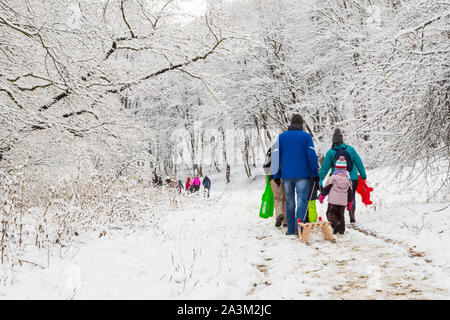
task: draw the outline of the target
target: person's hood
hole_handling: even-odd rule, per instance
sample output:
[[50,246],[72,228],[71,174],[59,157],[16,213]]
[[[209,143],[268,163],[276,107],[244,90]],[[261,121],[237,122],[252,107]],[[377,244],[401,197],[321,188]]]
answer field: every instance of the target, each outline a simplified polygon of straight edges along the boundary
[[303,130],[303,128],[299,126],[295,125],[291,125],[293,124],[289,125],[288,130],[288,131],[297,130]]
[[343,169],[335,169],[335,172],[334,170],[333,175],[341,175],[347,177],[348,177],[348,171]]
[[347,172],[345,171],[339,170],[338,172],[333,175],[336,176],[335,181],[334,179],[336,188],[341,189],[339,190],[347,191],[349,185],[348,181]]
[[332,148],[335,149],[339,149],[337,150],[342,149],[343,149],[347,147],[348,146],[344,143],[340,143],[342,144],[335,145],[334,144]]

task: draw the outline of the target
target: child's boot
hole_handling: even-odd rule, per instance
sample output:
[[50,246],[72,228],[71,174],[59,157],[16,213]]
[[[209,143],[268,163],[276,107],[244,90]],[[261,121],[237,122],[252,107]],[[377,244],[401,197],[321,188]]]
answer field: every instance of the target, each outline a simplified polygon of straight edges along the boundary
[[342,222],[338,221],[334,224],[334,226],[332,225],[333,230],[333,234],[334,234],[338,233],[339,229],[339,227],[341,223]]
[[276,227],[280,227],[284,219],[284,215],[282,214],[280,215],[276,218],[275,228]]

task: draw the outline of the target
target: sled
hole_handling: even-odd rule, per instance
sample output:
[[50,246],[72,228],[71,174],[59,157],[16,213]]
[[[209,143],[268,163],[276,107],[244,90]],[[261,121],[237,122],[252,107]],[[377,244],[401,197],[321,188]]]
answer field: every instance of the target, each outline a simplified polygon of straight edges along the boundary
[[[309,223],[302,223],[298,219],[298,223],[299,237],[302,242],[306,244],[309,242],[309,237],[312,229],[319,228],[320,228],[324,239],[332,242],[336,242],[336,241],[329,227],[332,224],[329,222],[325,222],[320,220],[319,222]],[[301,231],[302,229],[301,228],[303,227],[303,231]]]
[[372,203],[372,201],[370,199],[370,194],[373,190],[373,188],[368,186],[367,181],[363,180],[360,175],[359,177],[358,175],[358,184],[356,189],[357,193],[358,193],[361,195],[363,204],[367,205],[371,205]]

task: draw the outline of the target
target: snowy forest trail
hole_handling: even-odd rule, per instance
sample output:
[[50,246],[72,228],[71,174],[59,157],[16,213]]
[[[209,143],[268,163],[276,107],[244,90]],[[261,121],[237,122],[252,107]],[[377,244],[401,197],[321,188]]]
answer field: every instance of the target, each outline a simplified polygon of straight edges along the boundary
[[[197,195],[192,195],[176,209],[161,212],[161,223],[157,230],[111,230],[106,236],[99,239],[97,235],[78,244],[63,258],[53,258],[48,268],[17,273],[13,286],[0,291],[2,298],[40,299],[44,298],[71,299],[276,299],[450,299],[448,270],[427,262],[425,258],[411,253],[407,248],[350,227],[344,235],[337,235],[337,243],[331,243],[323,240],[320,232],[312,232],[309,245],[302,244],[297,237],[284,235],[284,231],[274,227],[274,218],[265,220],[258,217],[261,190],[249,187],[239,190],[219,192],[208,201]],[[356,227],[364,231],[364,222],[358,223]],[[319,213],[324,210],[324,206],[319,206]]]
[[[302,296],[318,298],[337,299],[449,299],[450,295],[446,289],[440,288],[436,277],[436,270],[420,257],[416,257],[402,247],[394,245],[390,245],[384,241],[367,235],[354,229],[348,228],[345,235],[337,235],[337,244],[322,241],[320,232],[313,236],[309,245],[304,245],[296,238],[291,238],[292,242],[287,242],[278,232],[264,231],[265,246],[271,249],[263,251],[265,256],[275,258],[264,258],[269,262],[264,265],[266,284],[289,287],[291,282],[297,285],[297,292],[291,291],[288,296],[296,295],[298,299]],[[272,289],[268,286],[259,285],[261,290],[252,290],[250,294],[256,298],[262,298],[268,295],[273,298]],[[281,252],[288,253],[292,251],[287,260],[281,263]],[[285,248],[281,251],[278,245],[270,243],[286,243]]]

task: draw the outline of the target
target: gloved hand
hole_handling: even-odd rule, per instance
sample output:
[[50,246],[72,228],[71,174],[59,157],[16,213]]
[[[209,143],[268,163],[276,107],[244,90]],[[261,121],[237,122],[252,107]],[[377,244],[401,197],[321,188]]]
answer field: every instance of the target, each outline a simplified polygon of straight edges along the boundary
[[281,179],[279,178],[275,178],[274,180],[277,185],[280,186],[281,184]]
[[317,177],[313,177],[312,180],[317,183],[321,182],[320,181],[320,179],[318,175]]
[[322,204],[325,197],[322,193],[319,197],[319,202]]
[[349,212],[351,210],[352,206],[352,202],[348,202],[347,209]]

